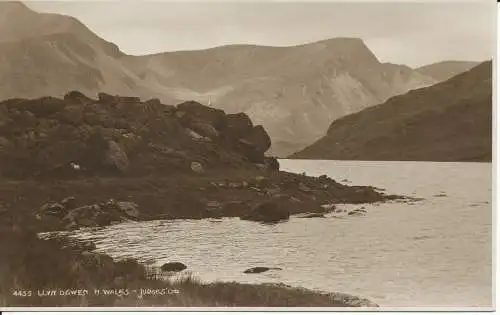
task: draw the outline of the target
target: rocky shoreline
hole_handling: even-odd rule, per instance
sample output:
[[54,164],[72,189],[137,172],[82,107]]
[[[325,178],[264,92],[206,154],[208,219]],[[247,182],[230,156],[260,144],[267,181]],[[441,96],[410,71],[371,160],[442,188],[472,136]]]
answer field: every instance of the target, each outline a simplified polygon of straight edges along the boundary
[[[346,186],[326,176],[312,177],[279,171],[279,163],[275,158],[266,156],[265,152],[270,146],[270,138],[261,126],[255,126],[245,114],[230,114],[193,102],[187,102],[174,106],[162,104],[157,100],[142,101],[133,97],[110,96],[101,92],[95,100],[73,90],[62,99],[50,97],[31,100],[16,99],[0,102],[0,206],[1,226],[7,238],[12,237],[7,231],[29,231],[33,233],[69,230],[85,227],[100,227],[129,220],[136,221],[164,219],[194,219],[232,217],[270,224],[278,224],[296,214],[304,214],[305,218],[320,217],[335,210],[335,204],[344,203],[356,204],[381,202],[403,198],[385,194],[373,187]],[[103,255],[93,254],[91,248],[79,248],[57,243],[61,250],[69,250],[84,260]],[[357,301],[348,306],[365,306],[369,304]],[[339,303],[328,298],[332,306]],[[346,303],[354,299],[340,298]]]

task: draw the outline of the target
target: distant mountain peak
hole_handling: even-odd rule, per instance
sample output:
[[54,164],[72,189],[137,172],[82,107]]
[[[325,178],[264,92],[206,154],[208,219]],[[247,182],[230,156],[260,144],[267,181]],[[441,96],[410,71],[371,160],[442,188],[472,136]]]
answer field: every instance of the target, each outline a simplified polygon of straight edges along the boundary
[[33,11],[21,1],[2,1],[0,0],[0,17],[9,16],[13,14],[28,12],[32,13]]

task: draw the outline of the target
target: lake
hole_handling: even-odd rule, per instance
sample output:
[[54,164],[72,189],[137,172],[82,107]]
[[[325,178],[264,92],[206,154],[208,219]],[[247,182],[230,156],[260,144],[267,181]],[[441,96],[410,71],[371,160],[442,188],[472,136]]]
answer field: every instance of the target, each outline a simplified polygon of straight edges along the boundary
[[[382,162],[287,160],[280,160],[282,170],[317,176],[325,174],[340,182],[350,185],[370,185],[385,189],[387,193],[425,198],[421,201],[407,203],[397,202],[363,205],[368,212],[365,217],[349,216],[304,219],[293,217],[287,222],[274,225],[267,225],[231,218],[219,220],[177,220],[119,224],[101,229],[71,232],[71,237],[95,240],[98,251],[106,253],[115,258],[133,257],[147,264],[160,265],[169,261],[179,261],[188,265],[187,271],[206,281],[235,281],[247,283],[281,282],[294,286],[333,292],[343,292],[368,298],[382,306],[393,307],[492,307],[492,163]],[[243,274],[244,269],[256,266],[278,267],[284,269],[260,274]],[[345,205],[346,209],[359,206]]]

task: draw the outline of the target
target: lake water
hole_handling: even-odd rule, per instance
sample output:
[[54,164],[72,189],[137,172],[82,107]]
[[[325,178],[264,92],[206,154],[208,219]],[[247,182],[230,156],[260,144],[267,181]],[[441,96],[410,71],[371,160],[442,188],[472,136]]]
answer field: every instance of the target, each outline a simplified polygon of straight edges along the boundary
[[[170,261],[180,261],[189,266],[187,271],[206,281],[236,281],[248,283],[271,282],[282,282],[290,285],[333,292],[344,292],[368,298],[384,307],[492,307],[492,163],[380,162],[280,160],[281,169],[315,176],[326,174],[340,182],[356,185],[371,185],[385,189],[389,193],[425,198],[410,204],[398,202],[364,205],[368,213],[365,217],[292,218],[287,222],[275,225],[264,225],[235,218],[219,220],[178,220],[120,224],[98,230],[71,232],[74,238],[96,240],[97,250],[116,258],[133,257],[145,263],[157,265]],[[256,274],[243,274],[244,269],[256,266],[280,267],[284,270]]]

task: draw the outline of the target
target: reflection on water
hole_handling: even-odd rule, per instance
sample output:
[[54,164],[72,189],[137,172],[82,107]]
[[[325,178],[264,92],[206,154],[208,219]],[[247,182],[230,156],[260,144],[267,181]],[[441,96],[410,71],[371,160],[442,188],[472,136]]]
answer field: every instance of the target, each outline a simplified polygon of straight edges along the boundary
[[[412,204],[396,203],[364,205],[369,214],[361,217],[293,218],[288,222],[275,225],[264,225],[237,219],[156,221],[141,223],[126,223],[95,230],[79,231],[71,235],[83,239],[94,239],[99,250],[117,258],[134,257],[145,263],[159,265],[168,261],[180,261],[189,266],[188,271],[207,281],[272,282],[283,282],[291,285],[328,291],[340,291],[369,298],[383,306],[434,307],[438,306],[457,307],[477,306],[490,307],[492,303],[492,239],[491,164],[485,163],[374,162],[342,161],[311,161],[281,160],[282,169],[316,175],[327,174],[339,181],[347,180],[354,185],[371,185],[386,189],[387,193],[422,197],[426,199]],[[256,266],[279,267],[283,269],[259,274],[243,274],[244,269]]]

